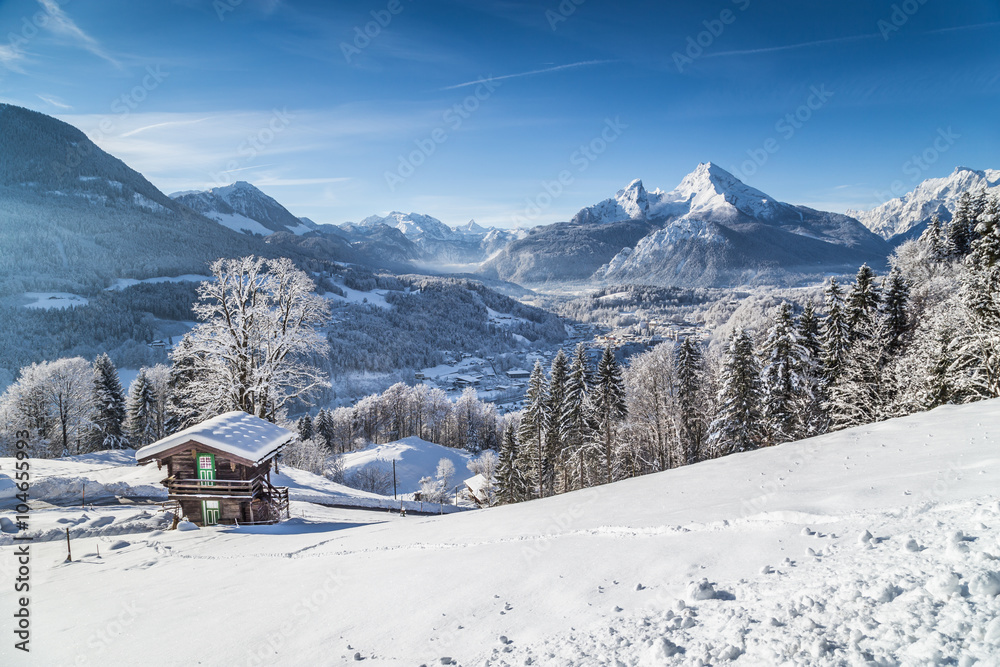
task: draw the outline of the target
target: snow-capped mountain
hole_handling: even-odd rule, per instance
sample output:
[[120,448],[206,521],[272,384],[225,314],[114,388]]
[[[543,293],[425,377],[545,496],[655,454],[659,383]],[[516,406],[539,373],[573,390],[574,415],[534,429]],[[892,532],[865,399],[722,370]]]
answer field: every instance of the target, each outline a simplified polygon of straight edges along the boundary
[[232,185],[215,188],[201,192],[183,192],[171,194],[171,198],[235,231],[240,231],[265,236],[278,232],[289,232],[300,235],[310,231],[314,228],[290,213],[286,208],[251,184],[244,181],[238,181]]
[[432,263],[479,263],[516,238],[519,232],[494,228],[484,228],[472,220],[462,226],[450,227],[432,216],[415,213],[403,213],[395,211],[385,216],[372,215],[358,223],[345,223],[339,227],[346,232],[364,237],[388,228],[399,231],[409,241],[415,244],[422,252],[422,261]]
[[1000,193],[1000,170],[976,170],[958,166],[950,176],[924,180],[912,191],[868,211],[848,210],[847,214],[857,219],[868,228],[886,239],[909,232],[926,223],[935,215],[945,221],[950,220],[962,192],[986,189],[994,193]]
[[394,211],[385,216],[372,215],[366,218],[355,226],[361,228],[373,228],[379,225],[384,225],[398,229],[409,239],[414,241],[427,240],[452,240],[459,237],[456,232],[439,220],[431,216],[414,213],[405,214],[398,211]]
[[473,219],[464,225],[456,226],[453,231],[461,234],[479,236],[486,236],[493,228],[487,229],[476,223],[477,222]]
[[855,220],[846,216],[783,203],[754,188],[713,163],[702,163],[670,191],[647,191],[640,180],[634,180],[613,197],[581,210],[572,221],[532,230],[523,241],[514,242],[482,268],[486,274],[514,281],[577,280],[593,277],[600,280],[680,285],[721,286],[796,282],[806,276],[832,271],[851,271],[864,262],[879,266],[884,264],[890,246]]
[[733,219],[743,215],[762,221],[778,219],[782,216],[794,215],[793,207],[777,202],[762,192],[746,185],[730,173],[712,163],[700,163],[697,168],[685,177],[678,186],[669,192],[658,190],[646,191],[641,180],[636,179],[614,197],[580,211],[573,220],[579,222],[615,222],[627,219],[671,218],[688,215],[717,220]]

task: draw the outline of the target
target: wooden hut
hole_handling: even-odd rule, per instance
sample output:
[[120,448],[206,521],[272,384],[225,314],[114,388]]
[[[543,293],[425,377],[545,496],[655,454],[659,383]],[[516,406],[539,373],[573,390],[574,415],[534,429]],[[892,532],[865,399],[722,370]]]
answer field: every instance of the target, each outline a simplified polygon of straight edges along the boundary
[[136,451],[137,464],[142,465],[155,461],[158,468],[167,467],[167,477],[161,482],[167,487],[169,500],[179,503],[182,513],[191,521],[200,525],[274,523],[288,517],[288,489],[271,485],[271,469],[281,448],[295,438],[294,433],[269,422],[241,411],[234,411],[217,416],[178,432]]

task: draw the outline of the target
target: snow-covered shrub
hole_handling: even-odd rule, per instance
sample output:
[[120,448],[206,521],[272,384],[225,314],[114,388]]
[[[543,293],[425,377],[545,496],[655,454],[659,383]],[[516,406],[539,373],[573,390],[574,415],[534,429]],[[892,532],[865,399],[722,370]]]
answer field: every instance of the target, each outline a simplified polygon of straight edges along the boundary
[[388,495],[392,490],[393,476],[390,464],[384,461],[374,461],[360,468],[345,478],[344,483],[348,486],[360,490],[383,495]]

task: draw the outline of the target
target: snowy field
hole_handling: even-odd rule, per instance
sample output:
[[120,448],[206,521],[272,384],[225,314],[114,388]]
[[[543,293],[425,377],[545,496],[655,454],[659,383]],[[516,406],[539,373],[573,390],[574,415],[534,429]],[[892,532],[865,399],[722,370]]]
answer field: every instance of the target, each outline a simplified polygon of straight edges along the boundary
[[87,305],[89,302],[88,298],[76,294],[61,292],[26,292],[18,296],[18,304],[26,308],[47,310],[56,308],[60,309]]
[[349,475],[368,465],[381,463],[391,469],[392,461],[396,461],[396,472],[397,486],[399,493],[411,495],[420,489],[420,479],[426,476],[434,477],[438,462],[445,458],[451,461],[456,471],[452,486],[461,485],[464,480],[473,476],[466,466],[473,457],[466,451],[430,443],[414,435],[395,442],[378,445],[371,445],[365,449],[344,454],[345,475]]
[[[73,563],[64,563],[65,544],[57,540],[32,545],[32,654],[15,656],[10,639],[0,644],[0,665],[336,665],[360,662],[373,665],[739,665],[1000,665],[1000,400],[926,413],[521,505],[439,517],[401,517],[383,512],[326,508],[295,500],[292,520],[272,527],[223,527],[76,538]],[[54,508],[33,513],[34,522],[50,511],[55,520],[81,518],[81,508]],[[12,580],[12,557],[0,558],[0,576]]]

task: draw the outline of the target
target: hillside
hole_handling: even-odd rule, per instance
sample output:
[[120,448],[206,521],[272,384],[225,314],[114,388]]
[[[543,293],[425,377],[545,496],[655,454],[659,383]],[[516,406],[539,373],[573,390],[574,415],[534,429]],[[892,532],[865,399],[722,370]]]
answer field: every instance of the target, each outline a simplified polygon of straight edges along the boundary
[[221,256],[256,254],[271,256],[276,254],[261,241],[225,228],[166,197],[137,172],[93,144],[80,130],[46,115],[0,103],[0,121],[4,134],[0,150],[0,296],[35,290],[91,293],[110,284],[116,278],[136,278],[206,272],[207,263]]
[[[32,645],[32,660],[51,665],[84,659],[91,664],[139,664],[155,644],[159,664],[343,664],[363,659],[366,664],[565,665],[813,664],[993,664],[1000,658],[1000,540],[999,400],[924,413],[538,501],[447,517],[412,517],[374,524],[374,513],[345,515],[304,503],[293,503],[294,520],[271,528],[224,528],[132,534],[123,544],[99,537],[74,539],[74,563],[65,563],[62,542],[35,542],[32,608],[40,635],[62,638]],[[212,637],[184,632],[184,641],[170,641],[164,627],[212,627],[220,606],[248,611]],[[12,647],[0,644],[0,658],[10,661]],[[111,602],[95,605],[94,590]],[[86,512],[89,526],[101,508]]]

